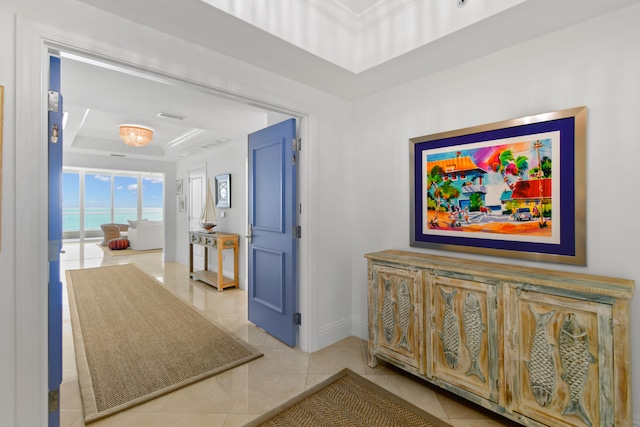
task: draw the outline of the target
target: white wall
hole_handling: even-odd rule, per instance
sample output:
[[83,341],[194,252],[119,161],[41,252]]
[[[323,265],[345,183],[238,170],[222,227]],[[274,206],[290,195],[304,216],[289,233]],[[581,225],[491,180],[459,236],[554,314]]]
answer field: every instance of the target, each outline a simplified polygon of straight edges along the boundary
[[[0,216],[0,334],[2,341],[0,348],[0,416],[0,425],[12,426],[16,425],[16,383],[17,379],[15,373],[16,359],[16,272],[15,241],[16,237],[15,222],[15,156],[15,109],[11,107],[15,101],[15,67],[15,61],[3,60],[0,64],[0,85],[4,86],[4,104],[1,163]],[[15,28],[14,19],[11,14],[0,11],[0,53],[5,57],[15,57]]]
[[[353,308],[354,318],[367,319],[366,264],[362,254],[389,248],[422,252],[433,252],[409,247],[409,138],[583,105],[587,106],[586,194],[587,198],[587,267],[540,263],[489,257],[472,257],[484,260],[631,279],[640,282],[637,217],[640,203],[635,186],[640,149],[637,124],[640,110],[640,6],[632,6],[609,15],[575,26],[354,102],[354,124],[360,146],[354,148],[352,163],[365,166],[344,168],[344,181],[352,183],[354,214],[349,234],[352,238]],[[631,328],[633,362],[640,360],[640,297],[632,299]],[[633,373],[635,425],[640,425],[640,377],[636,368]],[[473,256],[449,252],[439,254],[469,258]]]
[[[65,167],[74,167],[93,168],[109,170],[135,171],[146,172],[155,172],[164,174],[164,213],[165,231],[164,260],[167,262],[175,260],[176,252],[176,243],[174,238],[176,227],[177,201],[175,196],[176,190],[175,186],[176,178],[176,166],[174,162],[155,161],[123,158],[116,158],[108,156],[97,156],[73,153],[63,153],[63,162]],[[62,72],[64,76],[64,68]]]

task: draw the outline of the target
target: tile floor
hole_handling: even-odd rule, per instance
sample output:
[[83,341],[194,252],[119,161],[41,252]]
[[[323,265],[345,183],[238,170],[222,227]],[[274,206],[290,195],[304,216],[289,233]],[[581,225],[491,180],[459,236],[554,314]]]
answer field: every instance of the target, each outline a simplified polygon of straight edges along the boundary
[[[456,427],[516,425],[467,403],[462,403],[453,396],[442,392],[422,381],[382,363],[375,370],[367,367],[367,342],[353,336],[312,354],[290,348],[257,328],[247,321],[246,291],[230,288],[220,293],[214,288],[200,282],[188,280],[188,266],[173,262],[164,263],[161,253],[126,256],[113,256],[106,254],[92,240],[85,243],[65,242],[61,263],[64,283],[64,270],[96,267],[106,265],[133,263],[163,283],[166,288],[183,300],[191,304],[206,317],[222,325],[265,354],[261,358],[92,424],[96,427],[157,427],[172,426],[195,427],[240,426],[346,367],[376,383]],[[63,383],[61,387],[61,427],[84,427],[66,291],[64,297],[63,340]]]

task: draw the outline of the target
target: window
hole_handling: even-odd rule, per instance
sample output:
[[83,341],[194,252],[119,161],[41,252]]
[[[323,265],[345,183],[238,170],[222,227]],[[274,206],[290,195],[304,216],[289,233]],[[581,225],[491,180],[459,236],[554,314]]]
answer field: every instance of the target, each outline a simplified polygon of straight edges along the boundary
[[64,232],[79,233],[81,226],[81,220],[80,183],[80,173],[64,172],[62,181],[63,189],[63,198],[62,202],[63,216],[63,228]]
[[101,173],[86,173],[84,179],[84,230],[100,230],[100,224],[113,222],[111,219],[112,193],[112,176]]
[[142,177],[142,218],[145,218],[149,220],[163,220],[163,192],[164,184],[162,175],[157,174],[155,175],[147,175]]
[[72,238],[79,238],[102,237],[101,225],[107,223],[119,223],[126,224],[128,220],[146,219],[153,220],[164,220],[163,204],[164,196],[164,174],[142,173],[138,172],[104,171],[65,168],[63,175],[63,237],[67,239]]

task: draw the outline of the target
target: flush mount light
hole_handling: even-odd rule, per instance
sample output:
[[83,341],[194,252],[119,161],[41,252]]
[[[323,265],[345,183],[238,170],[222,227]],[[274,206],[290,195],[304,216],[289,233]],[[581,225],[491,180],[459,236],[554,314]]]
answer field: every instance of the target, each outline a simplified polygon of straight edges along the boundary
[[121,125],[119,128],[120,132],[120,136],[126,145],[137,147],[141,147],[146,145],[152,140],[153,134],[152,130],[144,127],[133,125]]

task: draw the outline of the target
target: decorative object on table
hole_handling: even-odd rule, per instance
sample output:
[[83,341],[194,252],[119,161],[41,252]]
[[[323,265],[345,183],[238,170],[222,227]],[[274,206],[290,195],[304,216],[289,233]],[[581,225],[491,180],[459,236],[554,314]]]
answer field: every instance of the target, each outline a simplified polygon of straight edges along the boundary
[[153,131],[148,128],[136,125],[121,125],[119,128],[119,132],[120,136],[124,143],[130,146],[135,147],[141,147],[145,146],[151,142],[153,135]]
[[183,193],[183,181],[182,179],[178,179],[177,181],[176,179],[176,195],[182,195]]
[[185,196],[179,196],[178,198],[178,202],[179,212],[185,212],[186,208],[186,201]]
[[167,290],[155,279],[132,264],[125,264],[77,270],[68,270],[66,274],[72,327],[85,424],[111,415],[243,364],[263,355],[238,337],[207,319]]
[[207,180],[206,200],[202,210],[199,223],[200,227],[207,232],[212,232],[212,228],[216,226],[215,222],[217,219],[216,211],[213,198],[210,187],[209,182]]
[[3,121],[3,116],[4,94],[4,86],[0,86],[0,252],[1,250],[1,240],[2,232],[1,234],[2,226],[1,228],[2,223],[1,219],[2,207],[2,153]]
[[393,394],[387,390],[348,369],[343,370],[245,425],[245,427],[292,425],[309,426],[327,425],[348,427],[368,425],[389,426],[452,427],[447,423]]
[[411,203],[411,246],[569,264],[586,265],[585,209],[585,166],[586,106],[569,109],[414,138],[410,139]]
[[223,174],[215,176],[216,186],[216,207],[221,208],[231,208],[231,181],[230,174]]

